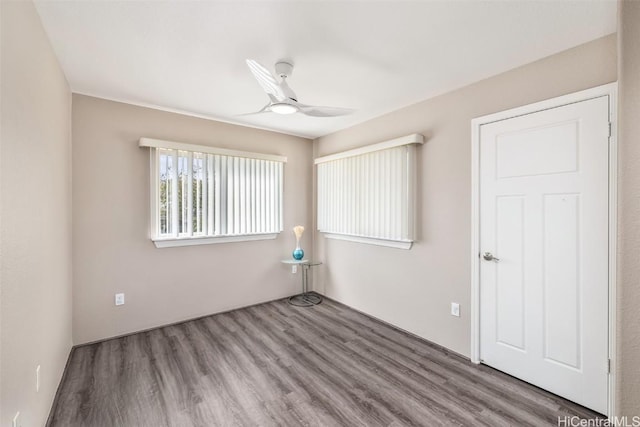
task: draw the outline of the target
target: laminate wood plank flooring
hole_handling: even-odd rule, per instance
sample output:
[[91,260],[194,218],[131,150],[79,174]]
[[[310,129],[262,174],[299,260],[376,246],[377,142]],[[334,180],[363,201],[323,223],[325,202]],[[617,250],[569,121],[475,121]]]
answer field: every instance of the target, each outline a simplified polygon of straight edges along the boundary
[[282,300],[211,316],[74,349],[48,422],[49,427],[274,426],[556,426],[560,417],[599,418],[594,412],[483,365],[477,366],[461,357],[326,298],[322,304],[312,307],[295,307]]

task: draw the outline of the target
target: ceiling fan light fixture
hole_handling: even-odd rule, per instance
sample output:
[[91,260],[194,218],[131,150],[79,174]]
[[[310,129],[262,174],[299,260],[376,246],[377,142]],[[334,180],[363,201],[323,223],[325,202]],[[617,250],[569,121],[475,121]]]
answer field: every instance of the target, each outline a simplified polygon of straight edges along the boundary
[[275,103],[270,106],[270,110],[275,113],[285,115],[296,113],[299,109],[295,106],[288,103]]

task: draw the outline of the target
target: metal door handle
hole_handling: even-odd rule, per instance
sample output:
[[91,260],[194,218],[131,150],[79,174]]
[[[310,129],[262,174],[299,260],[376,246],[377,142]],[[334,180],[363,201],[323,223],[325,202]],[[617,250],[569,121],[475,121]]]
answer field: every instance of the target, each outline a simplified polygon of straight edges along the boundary
[[490,261],[499,262],[500,260],[501,259],[494,257],[490,252],[486,252],[483,254],[483,258],[488,261]]

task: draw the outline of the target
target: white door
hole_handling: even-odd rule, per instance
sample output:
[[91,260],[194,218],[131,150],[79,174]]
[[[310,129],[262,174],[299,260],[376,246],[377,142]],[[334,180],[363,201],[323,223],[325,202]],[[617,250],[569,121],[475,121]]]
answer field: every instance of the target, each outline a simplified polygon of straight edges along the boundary
[[480,354],[482,362],[603,414],[607,412],[608,352],[608,190],[609,99],[605,96],[480,126]]

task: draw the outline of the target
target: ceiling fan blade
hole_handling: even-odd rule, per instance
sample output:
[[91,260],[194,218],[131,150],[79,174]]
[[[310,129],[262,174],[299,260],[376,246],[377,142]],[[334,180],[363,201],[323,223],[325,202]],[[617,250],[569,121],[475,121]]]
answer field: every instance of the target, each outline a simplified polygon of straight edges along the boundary
[[280,87],[285,97],[296,102],[297,102],[297,96],[294,91],[290,88],[285,79],[284,78],[280,84]]
[[280,85],[270,72],[263,66],[255,60],[247,59],[246,62],[250,70],[258,82],[266,93],[275,97],[280,101],[287,99],[285,94]]
[[261,114],[270,112],[271,103],[267,103],[263,108],[256,112],[247,113],[241,114],[236,115],[236,117],[249,116]]
[[337,107],[316,106],[312,106],[301,104],[297,104],[299,109],[300,113],[313,117],[334,117],[348,115],[356,111],[353,109]]

